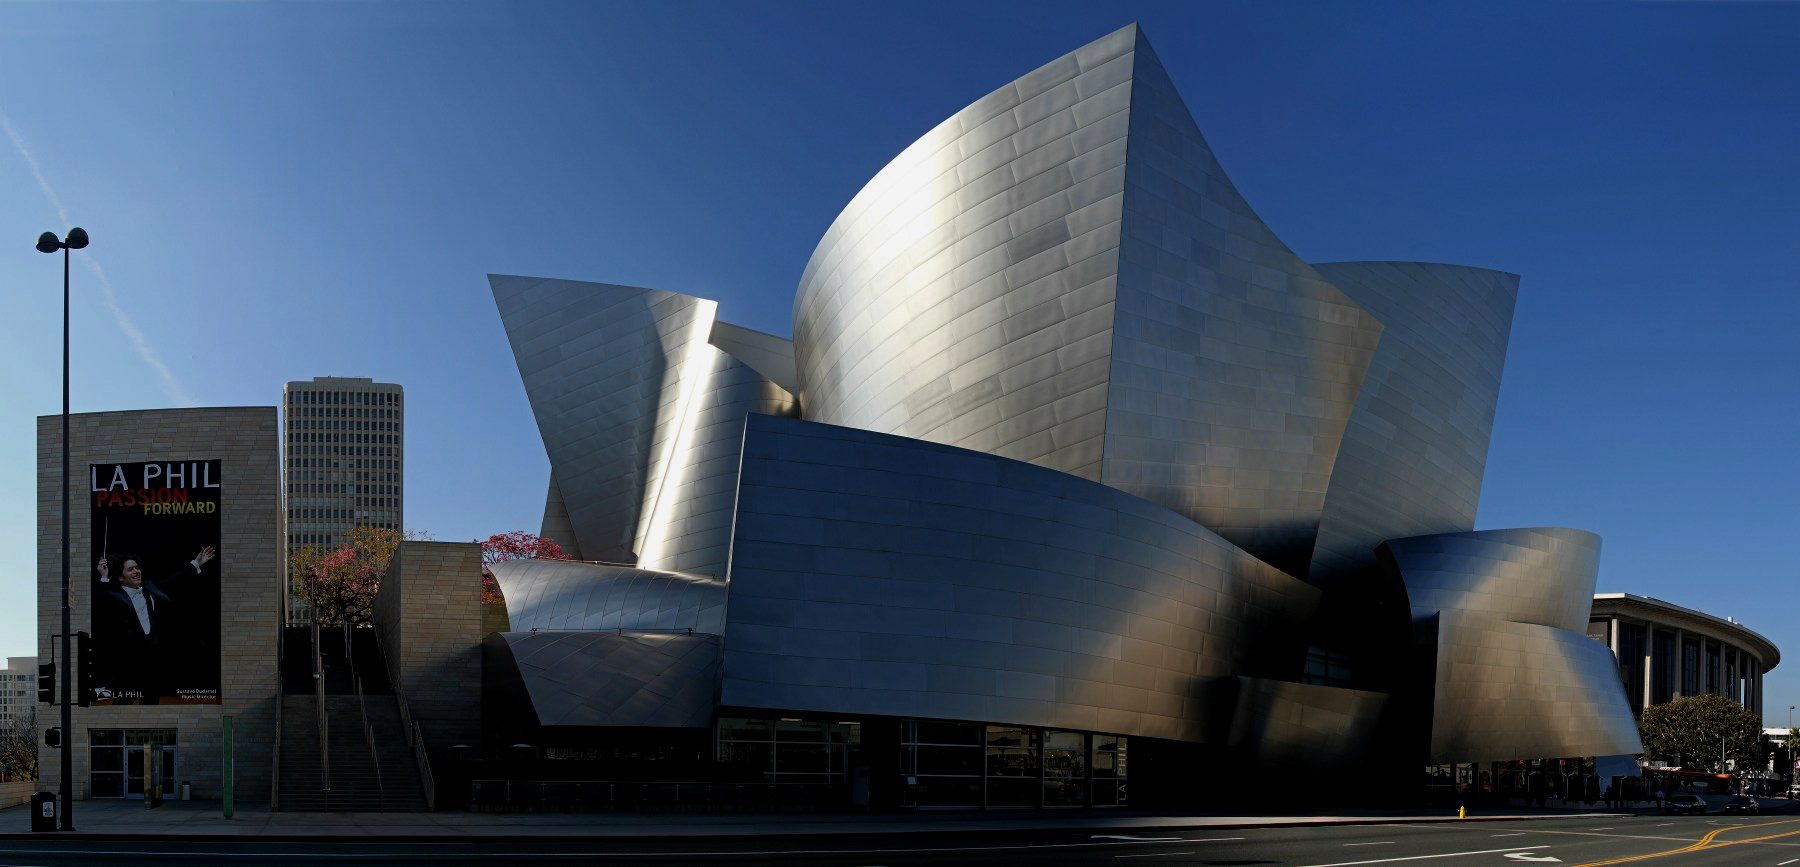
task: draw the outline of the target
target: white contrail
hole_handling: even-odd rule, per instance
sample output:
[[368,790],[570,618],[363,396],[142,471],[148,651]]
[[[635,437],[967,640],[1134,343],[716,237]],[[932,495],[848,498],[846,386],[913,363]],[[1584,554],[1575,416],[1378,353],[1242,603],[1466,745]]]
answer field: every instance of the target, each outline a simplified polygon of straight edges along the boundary
[[[180,405],[192,405],[197,402],[176,378],[151,345],[143,333],[120,307],[113,287],[99,262],[92,254],[85,253],[78,258],[85,263],[100,285],[104,303],[114,318],[118,328],[126,337],[141,360],[157,375],[170,398]],[[0,110],[0,126],[30,170],[46,198],[55,210],[64,228],[72,225],[67,210],[46,177],[34,155],[4,112]]]

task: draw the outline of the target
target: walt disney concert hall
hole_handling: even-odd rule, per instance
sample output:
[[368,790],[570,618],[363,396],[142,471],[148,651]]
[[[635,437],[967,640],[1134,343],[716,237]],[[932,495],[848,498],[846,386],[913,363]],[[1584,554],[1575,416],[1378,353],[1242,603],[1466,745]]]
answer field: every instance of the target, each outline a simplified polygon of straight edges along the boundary
[[568,756],[629,761],[684,755],[716,776],[815,786],[848,804],[931,807],[1147,804],[1180,800],[1206,780],[1389,771],[1412,778],[1427,764],[1636,754],[1642,750],[1612,652],[1586,635],[1601,541],[1581,529],[1474,529],[1519,278],[1486,268],[1411,262],[1306,263],[1283,243],[1233,187],[1145,37],[1134,24],[1059,58],[971,103],[899,153],[842,210],[813,251],[796,290],[792,341],[720,321],[715,302],[667,290],[501,275],[490,284],[552,467],[542,528],[576,559],[511,561],[494,567],[510,625],[484,639],[485,733]]

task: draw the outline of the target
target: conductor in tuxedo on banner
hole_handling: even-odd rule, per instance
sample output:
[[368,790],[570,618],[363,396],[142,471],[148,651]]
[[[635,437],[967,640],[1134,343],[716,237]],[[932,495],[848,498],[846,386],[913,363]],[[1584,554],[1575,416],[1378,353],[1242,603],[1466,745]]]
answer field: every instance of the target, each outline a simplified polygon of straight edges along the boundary
[[109,558],[102,556],[96,567],[103,590],[94,597],[96,639],[107,651],[97,673],[101,686],[110,692],[115,704],[155,704],[163,696],[173,667],[183,663],[187,641],[180,633],[181,614],[180,587],[184,580],[199,575],[207,563],[217,555],[214,547],[208,545],[163,580],[146,578],[144,560],[136,555],[123,555],[118,558],[119,572],[114,583]]

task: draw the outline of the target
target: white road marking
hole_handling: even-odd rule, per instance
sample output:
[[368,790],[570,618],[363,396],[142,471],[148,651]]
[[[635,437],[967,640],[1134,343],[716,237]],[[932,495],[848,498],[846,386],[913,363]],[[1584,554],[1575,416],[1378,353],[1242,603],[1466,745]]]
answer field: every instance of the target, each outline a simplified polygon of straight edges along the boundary
[[1514,847],[1498,849],[1480,850],[1378,859],[1348,862],[1336,862],[1324,864],[1306,865],[1306,867],[1356,867],[1360,865],[1376,864],[1458,857],[1470,855],[1518,852],[1537,849],[1549,848],[1548,844],[1528,847]]
[[1489,835],[1492,837],[1499,837],[1522,836],[1528,832],[1514,832],[1516,833],[1498,834]]
[[1089,839],[1100,840],[1112,840],[1128,842],[1178,842],[1184,839],[1179,837],[1143,837],[1127,835],[1091,835]]
[[[1618,833],[1599,833],[1587,831],[1553,830],[1539,828],[1527,833],[1640,840],[1654,840],[1687,843],[1695,842],[1696,838],[1655,835],[1622,834]],[[1454,824],[1438,824],[1430,826],[1388,826],[1394,827],[1429,828],[1433,830],[1463,833],[1479,833],[1486,829],[1469,826],[1458,826]],[[1800,845],[1771,843],[1765,845]]]
[[1508,860],[1518,862],[1560,862],[1560,859],[1550,856],[1535,856],[1525,853],[1516,852],[1510,853],[1505,856]]
[[1609,826],[1610,827],[1605,827],[1591,828],[1587,830],[1594,831],[1607,831],[1614,830],[1614,828]]
[[1778,863],[1777,867],[1785,867],[1785,865],[1793,864],[1800,860],[1800,859],[1790,859],[1790,860]]
[[1663,823],[1658,823],[1655,827],[1662,827],[1677,824],[1673,822],[1665,822]]
[[1151,853],[1132,855],[1115,855],[1114,858],[1134,858],[1157,857],[1192,855],[1196,853],[1190,851],[1188,852]]
[[1395,841],[1380,841],[1378,842],[1370,842],[1348,843],[1342,845],[1349,846],[1385,845],[1392,845]]

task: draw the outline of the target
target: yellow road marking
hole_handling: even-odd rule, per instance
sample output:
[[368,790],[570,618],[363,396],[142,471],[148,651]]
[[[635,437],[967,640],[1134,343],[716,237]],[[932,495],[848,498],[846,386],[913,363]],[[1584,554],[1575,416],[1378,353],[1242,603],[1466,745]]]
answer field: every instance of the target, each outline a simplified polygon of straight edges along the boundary
[[1766,828],[1778,825],[1800,822],[1800,818],[1758,824],[1721,827],[1704,835],[1699,841],[1682,848],[1580,864],[1575,867],[1600,867],[1633,862],[1703,850],[1710,850],[1800,835],[1800,831],[1792,831],[1752,838],[1714,843],[1718,836],[1731,831]]

